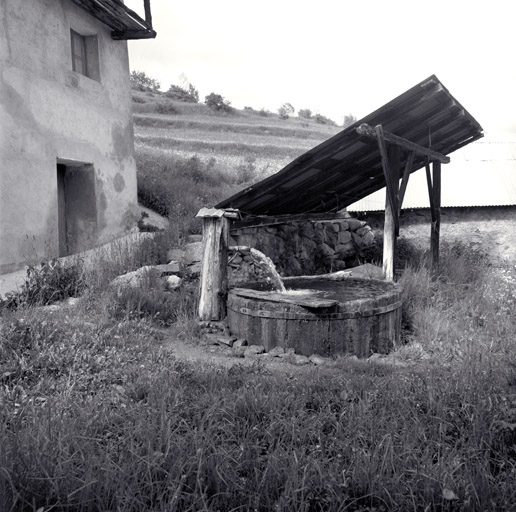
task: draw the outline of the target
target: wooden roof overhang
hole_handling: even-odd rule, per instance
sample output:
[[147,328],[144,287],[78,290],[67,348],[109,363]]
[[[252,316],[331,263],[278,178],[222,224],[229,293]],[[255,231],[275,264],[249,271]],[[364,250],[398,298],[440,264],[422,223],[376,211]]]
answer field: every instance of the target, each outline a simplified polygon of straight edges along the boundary
[[102,22],[112,29],[111,37],[116,40],[141,39],[156,38],[156,33],[152,27],[152,20],[150,6],[150,0],[143,0],[145,12],[145,20],[132,10],[125,6],[121,0],[71,0],[77,5]]
[[[330,212],[339,210],[386,186],[391,203],[396,209],[400,208],[409,174],[424,167],[430,180],[430,162],[447,163],[449,159],[447,155],[483,136],[481,126],[448,91],[436,76],[432,75],[385,105],[299,157],[275,174],[247,188],[216,205],[216,208],[236,208],[244,215],[275,215]],[[392,146],[401,149],[395,163],[404,174],[389,180],[389,163],[392,159],[387,153]],[[397,187],[398,178],[402,178],[401,187]]]

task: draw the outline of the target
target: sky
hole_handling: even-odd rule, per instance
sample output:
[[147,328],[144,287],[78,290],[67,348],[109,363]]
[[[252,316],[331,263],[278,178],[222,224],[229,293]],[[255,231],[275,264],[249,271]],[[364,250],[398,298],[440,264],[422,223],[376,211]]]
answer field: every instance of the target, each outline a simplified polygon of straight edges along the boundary
[[[329,117],[341,125],[344,115],[351,113],[360,119],[434,73],[469,113],[475,117],[487,133],[516,132],[516,2],[512,0],[433,0],[429,2],[414,0],[262,0],[258,3],[239,0],[151,0],[153,24],[158,36],[155,40],[129,41],[130,70],[139,70],[160,81],[162,90],[179,83],[182,74],[199,90],[201,101],[211,92],[221,94],[237,108],[250,107],[275,111],[284,103],[289,101],[297,110],[305,108]],[[125,0],[127,5],[143,16],[143,0]]]

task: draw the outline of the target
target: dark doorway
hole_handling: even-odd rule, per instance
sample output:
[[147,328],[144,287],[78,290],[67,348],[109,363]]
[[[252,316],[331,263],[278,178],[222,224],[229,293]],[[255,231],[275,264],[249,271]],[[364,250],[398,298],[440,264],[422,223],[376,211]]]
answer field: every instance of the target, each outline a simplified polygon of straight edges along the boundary
[[97,236],[96,200],[94,170],[91,164],[58,160],[57,165],[57,200],[59,257],[77,253],[95,247]]
[[69,254],[68,249],[66,219],[66,204],[65,181],[66,166],[62,164],[57,164],[57,181],[58,203],[58,227],[59,249],[59,256],[61,257]]

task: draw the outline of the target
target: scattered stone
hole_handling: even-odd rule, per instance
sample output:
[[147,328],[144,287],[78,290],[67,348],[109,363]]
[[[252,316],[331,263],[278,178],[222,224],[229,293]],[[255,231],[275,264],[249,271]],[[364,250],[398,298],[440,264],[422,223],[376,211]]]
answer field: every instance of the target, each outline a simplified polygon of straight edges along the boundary
[[233,345],[232,350],[234,357],[243,358],[245,357],[245,351],[246,347],[244,346],[237,346]]
[[311,363],[310,359],[306,356],[297,354],[293,354],[292,358],[293,364],[298,365],[296,366],[301,366],[306,365]]
[[158,271],[161,272],[161,275],[168,275],[172,274],[177,273],[180,271],[180,266],[178,261],[171,261],[167,264],[156,265],[154,268]]
[[245,339],[236,339],[233,344],[233,347],[236,348],[242,348],[247,346],[247,340]]
[[165,280],[165,289],[168,291],[174,291],[180,288],[182,281],[182,280],[179,276],[173,275],[169,275],[164,278]]
[[288,356],[296,354],[295,353],[295,349],[291,347],[287,347],[289,348],[285,348],[284,355],[284,356]]
[[268,352],[268,354],[272,357],[283,357],[285,354],[285,349],[282,347],[278,347],[275,347]]
[[187,236],[187,243],[193,243],[202,242],[202,235],[198,234],[192,234]]
[[201,262],[197,262],[187,266],[186,270],[188,274],[192,277],[196,277],[200,275],[202,267]]
[[167,258],[170,262],[175,261],[179,261],[179,262],[183,261],[185,255],[185,251],[182,249],[174,248],[176,249],[171,249],[167,251]]
[[78,304],[80,300],[80,298],[78,297],[69,297],[64,301],[66,305],[70,306],[74,306]]
[[144,266],[134,271],[124,274],[117,277],[111,281],[110,285],[117,287],[122,287],[126,286],[134,288],[140,287],[144,281],[150,277],[153,272],[157,273],[152,266]]
[[265,352],[265,348],[261,345],[251,345],[246,347],[245,348],[245,356],[250,356],[255,355],[262,354]]
[[327,364],[328,360],[328,359],[321,356],[317,354],[314,354],[309,357],[309,361],[314,364],[318,366]]
[[217,339],[218,343],[221,344],[231,347],[233,346],[234,340],[232,337],[224,336],[218,336]]
[[187,265],[198,262],[202,261],[203,251],[203,246],[202,242],[193,242],[195,243],[190,243],[185,246],[185,254],[184,258]]

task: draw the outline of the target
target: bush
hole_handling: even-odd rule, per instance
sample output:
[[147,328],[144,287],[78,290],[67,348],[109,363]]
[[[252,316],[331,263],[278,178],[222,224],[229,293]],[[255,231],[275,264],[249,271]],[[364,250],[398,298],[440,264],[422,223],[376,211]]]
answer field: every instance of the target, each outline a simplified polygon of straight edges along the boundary
[[344,116],[343,123],[343,127],[345,128],[353,124],[357,121],[357,119],[354,115],[350,114],[348,114]]
[[180,112],[172,103],[168,102],[160,102],[156,104],[155,108],[156,112],[161,114],[168,115],[176,115],[180,113]]
[[64,263],[56,259],[44,262],[38,267],[32,266],[27,267],[27,275],[20,291],[6,294],[6,298],[0,301],[0,308],[15,309],[24,306],[42,306],[51,304],[65,299],[71,297],[76,297],[80,295],[86,287],[82,265],[79,260],[73,263]]
[[197,157],[183,158],[169,154],[146,152],[140,151],[136,156],[138,172],[138,199],[141,204],[169,218],[171,222],[171,229],[178,229],[174,237],[178,237],[183,233],[194,233],[199,232],[200,228],[199,220],[194,218],[200,208],[207,205],[213,205],[224,198],[236,192],[235,178],[223,173],[217,168],[215,158],[206,162]]
[[270,117],[272,114],[273,113],[263,108],[259,111],[259,115],[263,117]]
[[312,117],[312,111],[309,109],[302,109],[298,111],[298,117],[301,117],[307,119],[311,119]]
[[157,92],[160,88],[160,82],[148,76],[145,72],[141,71],[132,71],[130,77],[131,87],[136,90],[143,91]]
[[278,110],[279,117],[282,119],[288,119],[290,115],[294,113],[295,110],[293,106],[289,103],[285,103],[281,105],[281,106]]
[[199,103],[199,93],[197,89],[190,83],[187,90],[177,85],[172,84],[169,89],[165,94],[168,97],[174,100],[191,103]]
[[336,123],[332,120],[320,114],[316,114],[315,117],[315,121],[320,124],[328,125],[332,126],[336,126]]
[[228,113],[232,111],[230,106],[230,102],[226,100],[219,94],[211,93],[205,97],[205,104],[211,109],[215,111]]
[[146,103],[145,99],[138,96],[133,96],[132,99],[133,103],[142,104]]

